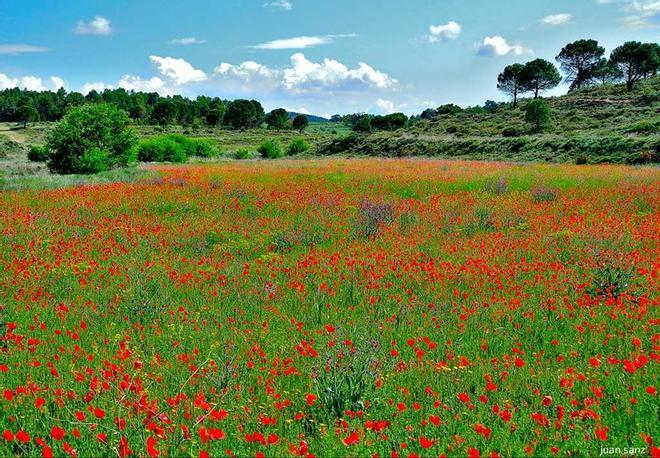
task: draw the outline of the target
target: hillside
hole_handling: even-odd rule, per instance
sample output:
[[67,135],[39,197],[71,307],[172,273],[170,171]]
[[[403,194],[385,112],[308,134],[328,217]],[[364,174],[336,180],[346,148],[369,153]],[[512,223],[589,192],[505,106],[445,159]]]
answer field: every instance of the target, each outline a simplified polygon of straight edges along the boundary
[[392,132],[377,132],[370,134],[356,134],[329,142],[320,149],[321,154],[349,154],[387,156],[425,156],[560,162],[599,162],[635,163],[658,162],[660,157],[660,76],[641,83],[633,92],[627,92],[624,85],[607,85],[585,89],[563,96],[547,99],[552,107],[552,124],[541,134],[531,134],[525,121],[523,108],[528,101],[523,99],[517,108],[508,106],[491,113],[467,110],[440,116],[433,120],[421,120],[404,129]]

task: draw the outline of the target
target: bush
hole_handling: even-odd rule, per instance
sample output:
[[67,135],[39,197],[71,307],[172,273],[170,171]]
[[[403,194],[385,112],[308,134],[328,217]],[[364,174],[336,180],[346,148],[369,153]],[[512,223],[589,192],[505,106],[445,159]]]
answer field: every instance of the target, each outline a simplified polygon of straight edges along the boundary
[[507,127],[503,129],[501,133],[503,137],[509,138],[518,137],[522,134],[521,133],[517,128],[511,127]]
[[626,128],[626,133],[649,134],[655,134],[660,132],[660,120],[647,120],[643,121],[640,121]]
[[135,133],[129,127],[129,118],[127,113],[113,105],[100,103],[77,107],[68,112],[51,133],[48,138],[46,146],[50,151],[48,165],[51,171],[62,174],[79,173],[95,173],[117,166],[124,166],[135,159],[132,148],[136,140]]
[[249,150],[245,149],[240,149],[233,153],[233,158],[239,160],[243,160],[247,159],[251,157],[251,154]]
[[258,149],[259,154],[264,158],[269,159],[274,159],[282,157],[284,154],[283,150],[279,142],[275,139],[271,139],[263,143]]
[[45,146],[38,146],[36,145],[31,147],[28,153],[28,160],[35,162],[47,162],[50,157],[50,150]]
[[160,136],[140,141],[136,147],[136,151],[138,159],[143,162],[169,162],[180,163],[185,162],[188,158],[186,151],[180,142],[178,142],[171,136]]
[[310,147],[306,141],[302,138],[295,138],[289,145],[287,149],[287,155],[295,155],[304,153],[308,151]]
[[588,161],[587,157],[583,155],[580,155],[576,157],[575,162],[576,165],[585,165],[589,162]]
[[533,125],[535,131],[540,131],[549,124],[551,116],[551,109],[549,103],[546,101],[539,98],[528,103],[524,108],[525,114],[525,121],[526,121]]
[[210,158],[219,155],[219,151],[207,139],[190,138],[177,134],[170,135],[160,136],[140,141],[135,149],[139,160],[145,162],[172,162],[179,163],[184,162],[191,156]]

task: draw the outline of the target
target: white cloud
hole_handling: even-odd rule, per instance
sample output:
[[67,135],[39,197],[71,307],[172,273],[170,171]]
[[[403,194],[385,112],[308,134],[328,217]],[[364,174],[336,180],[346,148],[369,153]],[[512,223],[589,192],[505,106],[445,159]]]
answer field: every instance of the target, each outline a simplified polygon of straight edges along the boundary
[[286,111],[296,113],[308,115],[312,114],[311,113],[309,110],[303,107],[299,108],[297,108],[285,107],[287,106],[283,107]]
[[497,35],[495,36],[489,36],[485,37],[482,44],[478,45],[477,50],[477,54],[483,56],[503,56],[511,54],[514,55],[531,54],[533,51],[518,44],[514,45],[509,44],[503,37]]
[[660,0],[633,0],[628,3],[625,9],[629,14],[623,19],[627,25],[632,28],[637,29],[655,28],[660,27]]
[[303,49],[331,43],[337,38],[346,38],[355,37],[355,34],[341,34],[339,35],[309,36],[292,37],[292,38],[274,40],[253,46],[256,49],[276,50],[289,49]]
[[81,87],[80,92],[84,95],[86,95],[93,90],[97,91],[98,92],[102,92],[106,89],[113,89],[113,85],[106,85],[105,83],[101,82],[95,82],[91,83],[86,83]]
[[390,114],[395,112],[395,105],[392,101],[379,98],[376,103],[379,108],[384,112],[387,114]]
[[38,91],[40,92],[50,90],[56,90],[67,85],[65,83],[60,77],[52,76],[49,79],[50,85],[44,84],[44,82],[41,78],[34,76],[26,76],[14,78],[10,77],[6,74],[0,73],[0,90],[15,88],[20,88],[32,91]]
[[452,39],[456,39],[460,34],[462,29],[461,25],[460,25],[454,21],[451,21],[446,24],[434,26],[434,25],[429,26],[430,34],[427,39],[432,43],[440,41],[444,41]]
[[170,40],[169,42],[170,44],[183,45],[204,44],[208,43],[208,41],[203,39],[198,39],[195,37],[185,37],[183,38]]
[[377,70],[365,63],[359,63],[356,68],[349,68],[345,65],[335,60],[326,58],[321,63],[316,63],[309,60],[301,53],[296,53],[291,58],[291,66],[284,69],[273,69],[261,64],[251,61],[236,65],[225,63],[220,64],[215,70],[215,74],[229,82],[234,81],[246,88],[250,87],[247,83],[261,83],[260,88],[253,84],[253,89],[280,89],[289,94],[306,94],[319,92],[346,91],[360,91],[368,89],[389,89],[397,86],[397,81],[386,74]]
[[66,89],[67,85],[65,81],[61,78],[56,76],[51,76],[49,79],[53,88],[57,91],[58,89],[62,88]]
[[268,7],[280,9],[289,11],[293,9],[293,5],[292,1],[288,0],[274,0],[276,1],[269,2],[264,4],[265,7]]
[[145,92],[157,92],[162,95],[169,95],[174,92],[171,88],[167,87],[165,82],[161,78],[155,77],[144,80],[138,76],[125,75],[117,82],[117,87],[122,88],[128,91]]
[[171,79],[175,84],[180,85],[186,84],[192,82],[197,82],[206,80],[207,76],[202,70],[196,69],[189,63],[183,59],[179,59],[168,57],[150,56],[150,60],[157,66],[161,74]]
[[38,46],[23,44],[0,44],[0,54],[18,55],[26,53],[34,53],[50,51],[50,49],[48,48]]
[[572,18],[572,15],[567,13],[560,13],[546,16],[542,18],[540,22],[547,25],[557,26],[562,25],[569,23]]
[[95,16],[92,20],[88,22],[80,21],[77,24],[75,30],[76,33],[86,35],[109,35],[112,33],[112,29],[111,22],[107,19],[101,16]]

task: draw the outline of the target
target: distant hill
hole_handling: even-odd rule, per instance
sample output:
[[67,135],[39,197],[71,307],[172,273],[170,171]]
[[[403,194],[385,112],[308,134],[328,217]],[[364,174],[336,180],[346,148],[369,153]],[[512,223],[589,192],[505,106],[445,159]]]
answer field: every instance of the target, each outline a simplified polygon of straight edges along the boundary
[[463,109],[451,114],[442,114],[431,120],[418,120],[407,127],[393,132],[376,132],[369,134],[356,134],[329,142],[321,149],[320,154],[351,154],[385,156],[425,156],[497,160],[597,163],[605,162],[638,164],[660,162],[660,76],[640,82],[631,93],[622,85],[609,84],[585,89],[557,97],[547,98],[552,108],[551,124],[541,133],[531,133],[529,124],[525,122],[523,108],[530,100],[521,100],[518,107],[504,106],[490,113],[484,110]]
[[302,113],[292,112],[288,112],[289,118],[290,119],[294,119],[297,115],[302,114],[304,114],[308,119],[310,123],[326,123],[330,122],[330,120],[326,118],[320,116]]

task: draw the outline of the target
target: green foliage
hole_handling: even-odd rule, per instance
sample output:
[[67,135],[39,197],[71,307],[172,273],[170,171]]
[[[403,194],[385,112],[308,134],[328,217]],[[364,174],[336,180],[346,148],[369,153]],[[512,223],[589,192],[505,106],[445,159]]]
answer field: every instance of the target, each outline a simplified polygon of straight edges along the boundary
[[100,104],[85,105],[71,110],[48,136],[47,147],[51,152],[48,165],[53,172],[65,174],[70,173],[94,173],[105,170],[115,166],[124,166],[135,159],[131,152],[136,139],[134,131],[129,128],[129,119],[126,112],[110,104],[98,103]]
[[239,160],[243,160],[248,159],[251,157],[251,153],[248,149],[242,148],[244,149],[239,149],[233,153],[232,157],[235,159]]
[[497,82],[497,89],[512,96],[513,100],[513,107],[517,106],[518,96],[524,91],[523,82],[524,65],[518,63],[514,63],[504,68],[503,72],[499,74]]
[[263,109],[260,103],[254,100],[247,100],[239,99],[230,103],[225,116],[225,122],[227,124],[235,129],[242,129],[253,128],[261,125],[264,120],[265,116]]
[[355,124],[353,128],[355,132],[367,133],[371,131],[372,127],[371,126],[371,117],[365,115],[365,116],[360,117]]
[[135,149],[138,159],[143,162],[166,162],[181,163],[187,161],[188,157],[182,144],[170,136],[161,136],[148,139],[142,140],[136,145]]
[[199,138],[190,138],[183,135],[173,134],[160,136],[142,140],[136,145],[135,150],[137,156],[140,161],[147,162],[171,162],[178,163],[185,162],[190,157],[196,157],[211,158],[219,155],[218,149],[211,144],[208,140]]
[[285,154],[278,140],[272,139],[265,142],[258,147],[258,152],[263,158],[268,159],[274,159],[282,157]]
[[274,129],[279,131],[288,127],[289,125],[289,116],[287,111],[283,108],[279,108],[271,111],[266,116],[265,121],[269,128]]
[[287,154],[291,156],[291,155],[295,155],[300,154],[307,152],[310,148],[309,144],[302,138],[296,138],[288,145],[287,150]]
[[538,98],[541,92],[556,87],[561,81],[561,77],[556,67],[550,62],[539,58],[526,63],[523,68],[521,78],[521,84],[525,92],[534,92],[534,99]]
[[393,113],[383,116],[376,116],[372,118],[370,124],[372,129],[379,130],[394,130],[402,128],[406,126],[408,122],[408,118],[405,114],[401,113]]
[[660,46],[656,43],[643,43],[635,41],[629,41],[613,50],[610,57],[611,62],[618,67],[620,71],[624,76],[626,83],[626,87],[630,92],[634,87],[635,83],[644,78],[657,73],[660,68]]
[[298,114],[293,120],[292,124],[292,128],[302,133],[309,125],[309,120],[307,116],[303,114]]
[[520,130],[514,127],[507,127],[502,130],[501,136],[509,138],[518,137],[523,134]]
[[566,80],[570,85],[570,90],[580,89],[583,86],[588,84],[597,77],[596,71],[602,64],[601,59],[605,52],[605,49],[599,45],[597,41],[592,39],[582,39],[568,44],[561,50],[556,59],[560,64],[562,69],[566,75]]
[[50,158],[50,150],[45,146],[38,145],[34,145],[29,148],[28,154],[28,160],[35,162],[47,162]]
[[637,122],[631,125],[624,130],[628,133],[645,134],[656,134],[660,133],[660,117],[659,119],[645,120]]
[[524,107],[525,115],[525,120],[533,125],[535,131],[538,132],[542,130],[550,121],[551,117],[551,109],[549,103],[546,101],[541,99],[537,99],[530,102]]

